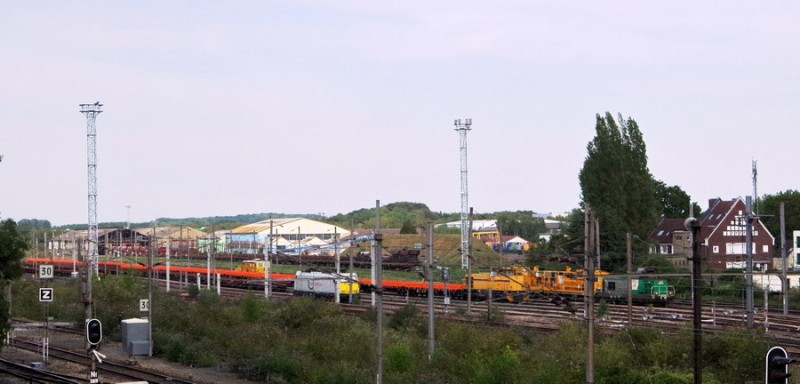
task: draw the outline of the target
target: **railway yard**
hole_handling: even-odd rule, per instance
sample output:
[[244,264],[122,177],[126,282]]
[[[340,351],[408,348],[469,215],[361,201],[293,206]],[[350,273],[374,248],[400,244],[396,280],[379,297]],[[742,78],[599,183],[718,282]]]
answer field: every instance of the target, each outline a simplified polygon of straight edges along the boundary
[[[52,325],[47,328],[49,341],[48,356],[44,358],[41,342],[44,326],[40,323],[15,321],[13,341],[0,352],[0,364],[5,372],[3,383],[29,383],[33,382],[56,383],[85,383],[91,367],[84,347],[85,337],[83,330],[67,325]],[[217,383],[248,384],[248,381],[238,379],[235,375],[219,367],[209,368],[195,368],[176,363],[171,363],[160,358],[144,356],[128,356],[118,341],[104,341],[98,352],[105,356],[102,362],[96,365],[101,382],[111,383],[134,382],[163,383],[185,383],[208,384]]]
[[[53,324],[46,327],[49,335],[48,362],[47,367],[33,367],[32,363],[43,361],[41,341],[44,326],[40,323],[15,322],[15,329],[11,344],[4,349],[1,362],[8,376],[14,371],[19,383],[30,382],[31,378],[43,376],[41,382],[83,383],[89,369],[89,360],[84,349],[85,337],[83,330],[62,324]],[[531,300],[521,304],[509,303],[473,302],[468,313],[466,302],[452,301],[448,305],[439,297],[434,306],[437,317],[460,322],[489,322],[498,327],[513,327],[530,329],[539,332],[554,332],[566,322],[584,322],[583,303],[579,303],[570,309],[554,305],[549,299]],[[146,381],[152,383],[216,383],[220,382],[245,384],[251,382],[239,379],[223,367],[194,368],[152,357],[142,356],[131,357],[126,354],[119,342],[105,340],[99,352],[106,358],[97,368],[104,382]],[[599,329],[608,332],[624,329],[630,320],[634,326],[657,328],[663,332],[676,332],[683,326],[692,321],[692,309],[690,303],[674,302],[668,307],[633,307],[632,313],[626,305],[608,305],[605,313],[595,319]],[[800,353],[800,340],[797,336],[800,326],[800,313],[794,311],[788,316],[759,313],[757,324],[778,340],[793,354]],[[729,327],[741,326],[744,321],[744,309],[738,306],[707,306],[703,312],[704,332],[720,332]],[[428,310],[425,299],[415,297],[386,295],[383,301],[384,309],[388,315],[412,303],[422,313]],[[345,312],[355,315],[365,313],[371,305],[368,299],[359,304],[343,304]],[[225,297],[234,298],[253,294],[252,289],[228,288],[222,292]],[[291,292],[276,292],[273,297],[279,301],[292,298]],[[159,283],[163,289],[167,282],[162,279]]]
[[[585,324],[585,307],[579,296],[571,296],[563,294],[531,295],[520,301],[507,300],[511,296],[489,294],[470,302],[457,292],[464,288],[457,282],[451,283],[448,291],[437,281],[434,311],[436,318],[460,322],[478,322],[506,328],[511,327],[545,333],[556,331],[566,323]],[[15,325],[12,342],[4,351],[4,363],[6,372],[20,370],[24,379],[50,371],[66,373],[65,377],[52,382],[81,382],[88,371],[84,331],[67,326],[48,326],[46,331],[53,335],[49,340],[47,369],[31,368],[31,363],[43,361],[42,326],[23,322]],[[103,377],[110,382],[141,380],[149,382],[189,383],[236,382],[235,376],[217,368],[194,369],[145,356],[128,357],[120,345],[112,341],[104,341],[100,352],[106,355],[106,360],[98,366]],[[599,302],[595,304],[595,324],[600,331],[612,333],[633,326],[657,329],[664,333],[676,333],[692,324],[693,316],[692,303],[672,298],[664,305],[626,305],[620,302]],[[216,288],[222,297],[235,298],[247,295],[269,295],[270,300],[286,300],[294,296],[291,274],[271,274],[275,284],[269,292],[264,288],[265,272],[239,269],[219,270]],[[787,315],[762,310],[754,312],[754,325],[776,339],[792,354],[800,353],[800,312],[793,310]],[[382,307],[388,315],[412,304],[418,312],[426,316],[429,310],[426,290],[419,291],[428,283],[389,280],[382,296]],[[703,333],[712,334],[745,325],[746,314],[743,305],[726,303],[704,302],[702,316]],[[205,280],[209,272],[203,268],[175,266],[169,273],[157,274],[157,286],[163,290],[171,283],[170,289],[188,295],[189,290],[197,284],[208,287],[209,281]],[[360,278],[358,282],[362,292],[354,292],[362,299],[356,304],[341,304],[345,312],[354,315],[364,314],[372,308],[372,287],[369,279]],[[69,276],[72,263],[60,263],[49,260],[27,259],[27,265],[31,273],[44,262],[56,265],[57,274]],[[141,265],[105,264],[104,273],[120,274],[124,270],[141,271]],[[343,280],[338,283],[353,285],[353,280]],[[212,290],[215,282],[210,281]]]

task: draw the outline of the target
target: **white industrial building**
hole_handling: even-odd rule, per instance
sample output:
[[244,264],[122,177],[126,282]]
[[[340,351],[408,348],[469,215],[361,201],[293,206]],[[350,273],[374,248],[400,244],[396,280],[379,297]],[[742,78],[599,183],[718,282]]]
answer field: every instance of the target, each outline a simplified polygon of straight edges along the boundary
[[261,221],[241,226],[231,230],[228,236],[229,247],[234,248],[237,243],[247,244],[248,250],[253,248],[248,244],[258,244],[261,249],[272,247],[273,252],[282,251],[297,252],[312,248],[317,248],[332,245],[339,239],[346,238],[351,234],[349,230],[330,224],[305,218],[275,218]]

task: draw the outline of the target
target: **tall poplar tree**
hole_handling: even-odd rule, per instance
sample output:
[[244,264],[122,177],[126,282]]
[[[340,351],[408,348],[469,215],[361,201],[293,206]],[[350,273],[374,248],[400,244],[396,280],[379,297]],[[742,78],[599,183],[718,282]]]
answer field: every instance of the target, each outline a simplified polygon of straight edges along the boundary
[[579,175],[580,184],[584,203],[589,203],[599,219],[601,239],[601,250],[613,253],[624,253],[626,233],[630,232],[641,239],[646,239],[657,223],[659,215],[659,202],[656,196],[656,184],[648,168],[645,141],[636,121],[630,118],[624,120],[620,114],[616,121],[610,113],[606,112],[605,116],[597,115],[596,136],[587,144],[587,156]]

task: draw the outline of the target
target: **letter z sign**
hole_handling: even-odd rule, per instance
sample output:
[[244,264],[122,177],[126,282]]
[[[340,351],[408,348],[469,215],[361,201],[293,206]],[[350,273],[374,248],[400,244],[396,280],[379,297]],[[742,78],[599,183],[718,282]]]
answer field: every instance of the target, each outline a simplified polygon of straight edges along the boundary
[[39,288],[39,301],[42,302],[52,302],[53,300],[53,288]]

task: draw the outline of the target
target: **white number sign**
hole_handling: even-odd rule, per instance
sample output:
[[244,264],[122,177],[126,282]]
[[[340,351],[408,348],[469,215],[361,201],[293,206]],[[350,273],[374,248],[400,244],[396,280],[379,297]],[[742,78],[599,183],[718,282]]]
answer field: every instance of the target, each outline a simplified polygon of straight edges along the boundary
[[53,278],[54,274],[54,270],[53,265],[40,265],[39,268],[39,278],[42,279],[49,279]]

